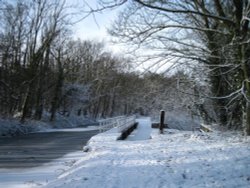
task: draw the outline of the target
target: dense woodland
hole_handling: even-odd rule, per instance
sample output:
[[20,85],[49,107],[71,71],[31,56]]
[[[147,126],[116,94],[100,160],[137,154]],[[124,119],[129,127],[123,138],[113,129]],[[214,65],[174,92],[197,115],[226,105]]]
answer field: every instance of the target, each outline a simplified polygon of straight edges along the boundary
[[[150,115],[162,109],[170,111],[184,111],[201,118],[207,123],[217,123],[228,128],[245,128],[245,133],[250,135],[250,82],[249,37],[250,3],[246,0],[179,0],[175,1],[161,0],[148,1],[132,0],[115,0],[111,1],[99,0],[99,6],[85,11],[92,14],[118,7],[122,9],[117,20],[110,29],[109,33],[116,38],[116,42],[122,42],[130,46],[137,55],[129,58],[121,55],[115,55],[106,49],[105,43],[101,42],[76,40],[72,38],[73,15],[62,0],[31,0],[11,2],[0,0],[0,105],[0,112],[2,117],[18,117],[22,123],[27,119],[33,119],[40,120],[44,113],[49,114],[52,122],[58,113],[67,116],[72,114],[95,118],[110,117],[122,114],[133,114]],[[180,66],[169,74],[165,70],[161,73],[148,70],[144,71],[136,71],[136,66],[141,63],[165,64],[169,62],[173,65],[167,68]]]
[[[1,16],[3,25],[1,29],[1,78],[0,82],[1,92],[0,98],[1,102],[1,114],[4,116],[18,116],[23,123],[27,118],[40,120],[43,114],[49,112],[51,121],[55,119],[57,113],[67,116],[71,114],[82,115],[95,118],[104,117],[111,117],[116,115],[137,113],[148,115],[150,112],[157,111],[164,108],[166,103],[171,108],[181,108],[175,105],[173,98],[176,94],[174,90],[176,86],[177,76],[166,77],[162,74],[134,72],[132,60],[112,54],[105,49],[105,44],[101,42],[76,40],[73,40],[70,36],[63,11],[66,11],[63,4],[59,1],[55,4],[48,1],[44,0],[42,1],[30,1],[30,4],[21,3],[11,4],[5,2],[2,6],[3,11]],[[178,78],[189,79],[185,75],[180,72]]]

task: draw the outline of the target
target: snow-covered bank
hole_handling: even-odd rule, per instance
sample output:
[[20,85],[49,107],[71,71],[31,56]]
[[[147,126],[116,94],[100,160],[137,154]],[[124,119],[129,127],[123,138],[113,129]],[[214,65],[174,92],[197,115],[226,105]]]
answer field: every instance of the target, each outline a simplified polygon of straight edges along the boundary
[[73,152],[66,155],[51,162],[38,167],[28,168],[4,169],[0,169],[0,187],[3,188],[27,188],[40,187],[55,179],[60,175],[66,171],[70,169],[70,168],[77,160],[81,159],[81,158],[83,154],[82,150],[77,152]]
[[[200,127],[200,120],[197,116],[193,116],[193,118],[191,115],[184,111],[165,111],[165,123],[169,125],[167,126],[172,129],[176,129],[180,130],[189,131],[195,130],[195,129]],[[154,114],[151,118],[153,123],[159,123],[160,119],[159,112],[158,114]]]
[[[164,135],[159,135],[157,130],[150,130],[148,125],[150,125],[149,120],[139,119],[139,129],[125,141],[117,141],[118,134],[115,129],[95,136],[89,141],[90,152],[83,154],[82,159],[77,162],[72,168],[59,176],[56,180],[49,183],[46,187],[62,187],[67,188],[84,187],[93,188],[97,187],[114,188],[148,188],[157,187],[161,188],[198,187],[225,187],[229,188],[238,187],[249,187],[250,183],[250,138],[241,136],[240,134],[232,132],[220,133],[221,132],[205,133],[192,132],[173,130],[166,130]],[[141,139],[142,135],[148,140]]]
[[14,136],[22,134],[26,134],[34,132],[50,132],[63,131],[63,128],[70,128],[83,127],[87,129],[85,130],[95,130],[98,128],[94,125],[98,124],[93,120],[89,119],[82,116],[73,116],[65,117],[58,114],[58,116],[56,120],[52,122],[50,122],[48,118],[44,117],[41,121],[31,120],[27,120],[25,123],[21,124],[18,119],[13,119],[15,118],[9,119],[11,118],[7,119],[0,118],[0,137],[7,137]]

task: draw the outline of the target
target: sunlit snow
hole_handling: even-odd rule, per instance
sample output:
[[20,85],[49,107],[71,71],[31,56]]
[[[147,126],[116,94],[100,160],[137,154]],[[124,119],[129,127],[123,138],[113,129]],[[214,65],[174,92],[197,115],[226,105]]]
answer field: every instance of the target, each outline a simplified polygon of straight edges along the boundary
[[249,187],[250,181],[250,142],[249,138],[230,132],[222,133],[217,132],[209,133],[204,133],[173,130],[165,130],[164,135],[159,135],[158,130],[152,130],[150,127],[150,119],[138,119],[139,125],[138,129],[125,141],[115,141],[119,134],[114,130],[94,136],[88,144],[92,151],[84,155],[79,163],[54,181],[49,183],[46,187],[85,187],[126,188],[134,187],[139,188],[163,187],[167,188],[192,187]]
[[[0,175],[0,187],[42,187],[53,188],[57,187],[70,188],[96,188],[100,187],[111,188],[182,188],[224,187],[228,188],[239,187],[248,188],[250,184],[250,138],[242,136],[239,132],[219,132],[204,133],[188,131],[183,131],[171,129],[165,129],[164,134],[160,135],[158,129],[151,129],[151,123],[149,118],[136,119],[139,123],[138,127],[125,141],[118,141],[119,133],[115,128],[103,133],[97,135],[91,138],[88,144],[89,152],[80,152],[71,153],[64,157],[42,167],[35,168],[24,171],[22,176],[8,175],[8,169],[5,175]],[[76,160],[69,164],[69,155]]]

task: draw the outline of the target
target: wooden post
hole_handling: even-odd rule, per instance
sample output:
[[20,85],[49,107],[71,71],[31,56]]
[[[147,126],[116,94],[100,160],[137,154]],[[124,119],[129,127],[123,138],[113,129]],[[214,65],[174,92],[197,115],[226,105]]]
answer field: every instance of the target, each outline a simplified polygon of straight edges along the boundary
[[163,134],[164,123],[165,115],[165,111],[162,110],[160,116],[160,125],[159,123],[160,134]]

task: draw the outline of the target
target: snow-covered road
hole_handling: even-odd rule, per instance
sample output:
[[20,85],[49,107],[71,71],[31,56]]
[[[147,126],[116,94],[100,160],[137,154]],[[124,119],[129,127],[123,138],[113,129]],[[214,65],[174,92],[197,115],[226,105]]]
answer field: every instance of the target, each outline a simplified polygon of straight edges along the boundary
[[137,131],[132,134],[126,141],[115,141],[119,135],[115,129],[95,136],[90,140],[89,145],[91,149],[90,153],[83,154],[82,159],[77,162],[71,169],[62,174],[55,180],[51,182],[46,186],[49,188],[57,187],[70,188],[96,188],[100,187],[111,188],[164,188],[217,187],[233,188],[238,187],[248,188],[250,184],[250,139],[231,132],[223,133],[216,132],[207,134],[203,133],[172,130],[166,130],[164,135],[159,135],[157,130],[150,129],[150,119],[138,119],[139,124]]

